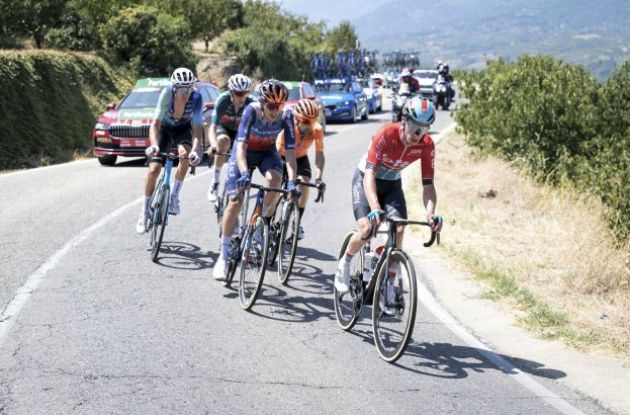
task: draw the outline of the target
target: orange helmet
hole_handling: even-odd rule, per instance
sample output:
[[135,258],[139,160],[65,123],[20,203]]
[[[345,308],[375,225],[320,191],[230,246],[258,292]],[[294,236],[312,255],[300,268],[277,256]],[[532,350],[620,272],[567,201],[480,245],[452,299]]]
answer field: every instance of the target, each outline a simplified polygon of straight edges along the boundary
[[259,87],[260,98],[265,102],[277,104],[281,104],[285,103],[288,97],[288,90],[286,86],[281,82],[275,79],[271,79],[263,82]]
[[305,118],[311,120],[316,120],[319,116],[319,110],[315,102],[307,98],[305,98],[298,101],[294,108],[294,114],[303,119]]

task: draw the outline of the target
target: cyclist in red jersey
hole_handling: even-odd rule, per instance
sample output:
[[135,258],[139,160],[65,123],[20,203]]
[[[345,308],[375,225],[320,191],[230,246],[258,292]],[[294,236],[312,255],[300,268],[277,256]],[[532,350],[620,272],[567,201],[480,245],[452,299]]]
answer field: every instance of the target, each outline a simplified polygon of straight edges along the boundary
[[[361,160],[353,177],[352,190],[352,200],[354,213],[358,229],[351,238],[344,256],[340,259],[335,277],[335,287],[341,294],[349,291],[349,272],[352,258],[369,239],[373,226],[379,226],[383,213],[390,217],[407,218],[406,204],[401,181],[401,170],[417,160],[421,160],[420,169],[423,185],[423,198],[428,222],[432,223],[432,230],[440,232],[442,225],[442,218],[435,214],[437,198],[434,182],[434,168],[435,146],[428,133],[430,126],[435,121],[435,109],[429,100],[417,96],[408,101],[402,111],[403,121],[399,123],[388,123],[381,127],[372,138],[368,152]],[[401,246],[405,227],[400,225],[397,229],[397,243]]]

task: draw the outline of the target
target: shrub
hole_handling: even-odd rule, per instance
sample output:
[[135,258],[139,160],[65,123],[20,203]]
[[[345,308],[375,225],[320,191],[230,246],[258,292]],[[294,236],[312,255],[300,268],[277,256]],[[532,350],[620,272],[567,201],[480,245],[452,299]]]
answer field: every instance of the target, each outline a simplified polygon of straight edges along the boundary
[[157,9],[146,6],[137,6],[124,9],[102,26],[102,34],[106,49],[118,60],[131,63],[139,74],[146,75],[163,75],[167,74],[177,67],[185,66],[191,68],[195,68],[195,60],[190,48],[191,35],[184,17],[174,17],[168,14],[158,13]]

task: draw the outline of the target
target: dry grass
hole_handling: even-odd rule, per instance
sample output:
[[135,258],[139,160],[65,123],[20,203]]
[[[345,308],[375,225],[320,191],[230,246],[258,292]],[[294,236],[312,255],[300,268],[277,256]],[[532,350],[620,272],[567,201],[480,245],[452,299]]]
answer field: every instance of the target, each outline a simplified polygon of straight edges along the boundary
[[[630,362],[630,287],[629,250],[615,250],[611,235],[603,218],[603,207],[592,198],[568,188],[558,188],[536,183],[503,161],[492,157],[475,156],[459,135],[452,134],[438,145],[436,186],[439,194],[438,209],[446,219],[443,240],[446,251],[477,278],[486,282],[489,288],[485,296],[508,304],[521,315],[521,323],[544,337],[561,339],[577,348],[613,352]],[[412,191],[421,191],[416,184]]]

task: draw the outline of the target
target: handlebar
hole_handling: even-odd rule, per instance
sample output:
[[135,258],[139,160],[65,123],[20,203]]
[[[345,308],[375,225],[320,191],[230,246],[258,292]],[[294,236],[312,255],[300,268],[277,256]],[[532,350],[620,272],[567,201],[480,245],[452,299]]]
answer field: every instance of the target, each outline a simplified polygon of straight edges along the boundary
[[310,187],[318,189],[318,194],[315,200],[316,203],[321,202],[319,201],[324,202],[324,195],[326,188],[326,184],[323,182],[316,184],[304,181],[303,181],[298,178],[297,180],[296,178],[296,184],[298,185]]
[[[386,221],[389,223],[390,229],[394,228],[398,225],[417,225],[431,227],[430,223],[426,221],[417,221],[399,218],[389,218],[384,214],[382,217],[382,222]],[[430,239],[426,242],[422,243],[424,247],[430,247],[436,240],[438,245],[440,244],[440,233],[432,230]],[[372,233],[371,237],[375,237],[378,231],[378,226],[372,226]],[[437,220],[433,222],[437,225]]]

